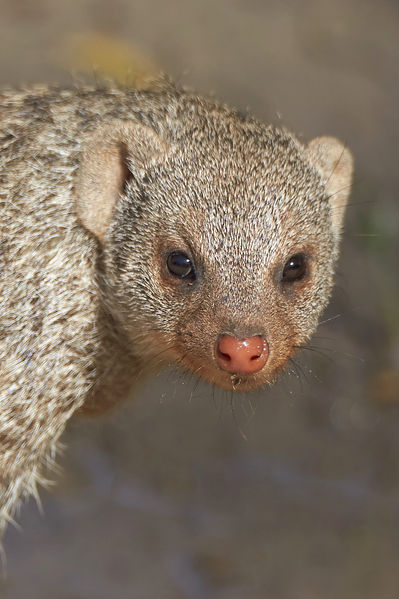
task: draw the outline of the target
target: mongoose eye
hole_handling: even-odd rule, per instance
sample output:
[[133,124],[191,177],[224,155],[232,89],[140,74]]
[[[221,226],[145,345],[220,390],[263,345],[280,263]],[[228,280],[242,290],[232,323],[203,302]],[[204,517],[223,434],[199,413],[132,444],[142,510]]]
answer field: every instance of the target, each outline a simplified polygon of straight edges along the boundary
[[179,251],[173,251],[168,255],[167,260],[167,266],[170,273],[174,276],[183,279],[187,278],[194,279],[195,277],[195,271],[192,263],[188,256],[184,253]]
[[282,282],[290,283],[302,279],[306,273],[307,269],[306,259],[305,255],[300,253],[293,256],[289,258],[284,267],[282,275]]

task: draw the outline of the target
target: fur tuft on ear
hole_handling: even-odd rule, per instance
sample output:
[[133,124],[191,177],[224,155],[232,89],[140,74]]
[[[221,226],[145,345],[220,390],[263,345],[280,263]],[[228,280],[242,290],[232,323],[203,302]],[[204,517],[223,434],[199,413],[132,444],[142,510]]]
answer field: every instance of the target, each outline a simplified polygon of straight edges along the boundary
[[154,131],[146,126],[129,121],[117,121],[99,127],[88,140],[83,151],[77,177],[76,188],[76,207],[78,216],[83,225],[103,242],[112,217],[113,211],[127,180],[133,175],[137,176],[151,166],[164,160],[168,151],[168,147]]
[[334,231],[339,234],[342,227],[346,205],[350,192],[353,170],[353,158],[351,153],[344,144],[332,137],[319,137],[310,141],[306,149],[306,153],[314,167],[318,170],[325,180],[326,190],[331,207],[331,211]]

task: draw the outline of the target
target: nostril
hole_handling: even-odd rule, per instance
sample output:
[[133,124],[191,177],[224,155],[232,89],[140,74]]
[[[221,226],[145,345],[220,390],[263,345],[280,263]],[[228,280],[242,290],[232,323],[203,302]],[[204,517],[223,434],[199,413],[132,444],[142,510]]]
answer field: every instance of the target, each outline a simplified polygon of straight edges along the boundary
[[217,350],[218,355],[223,359],[227,361],[231,361],[232,359],[230,355],[226,353],[221,351],[219,347]]
[[261,356],[261,354],[257,354],[259,355],[255,355],[250,357],[250,361],[253,361],[259,359]]
[[243,339],[240,339],[230,335],[221,335],[218,340],[215,349],[215,359],[221,369],[231,373],[235,373],[248,374],[257,372],[261,370],[268,360],[269,349],[267,341],[261,336],[256,336]]

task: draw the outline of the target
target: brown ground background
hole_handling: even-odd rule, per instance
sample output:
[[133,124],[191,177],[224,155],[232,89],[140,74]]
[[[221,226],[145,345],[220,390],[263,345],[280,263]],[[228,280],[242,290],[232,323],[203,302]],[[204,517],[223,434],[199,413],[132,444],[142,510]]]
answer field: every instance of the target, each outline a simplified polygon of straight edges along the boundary
[[9,529],[5,542],[8,560],[8,579],[0,584],[0,596],[6,599],[314,599],[396,599],[399,595],[399,278],[398,125],[399,5],[392,0],[302,0],[298,1],[256,0],[129,0],[0,0],[0,84],[25,81],[70,81],[74,68],[98,69],[124,79],[154,63],[195,88],[252,111],[264,120],[283,123],[307,140],[322,133],[334,134],[346,141],[356,156],[356,175],[334,299],[313,343],[322,353],[302,352],[300,377],[286,375],[275,388],[236,399],[233,416],[228,397],[175,373],[156,378],[132,400],[104,420],[72,423],[64,439],[68,449],[60,460],[63,470],[52,493],[42,492],[44,518],[33,502],[24,508],[20,519],[23,530]]

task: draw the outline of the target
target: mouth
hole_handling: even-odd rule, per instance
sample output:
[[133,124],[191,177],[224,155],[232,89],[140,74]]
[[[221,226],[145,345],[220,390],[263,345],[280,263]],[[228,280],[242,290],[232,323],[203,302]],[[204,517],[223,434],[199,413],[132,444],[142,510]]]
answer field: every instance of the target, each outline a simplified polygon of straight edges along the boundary
[[262,387],[266,385],[269,386],[273,384],[273,380],[269,380],[264,377],[259,377],[237,374],[231,374],[226,380],[220,381],[220,379],[214,383],[225,389],[234,391],[241,392],[251,391]]
[[274,381],[274,377],[269,374],[265,376],[266,373],[253,374],[231,373],[224,370],[213,364],[208,364],[200,363],[196,360],[194,364],[192,360],[188,361],[187,357],[181,361],[181,365],[187,370],[209,383],[229,391],[243,392],[250,391],[266,385],[271,386]]

